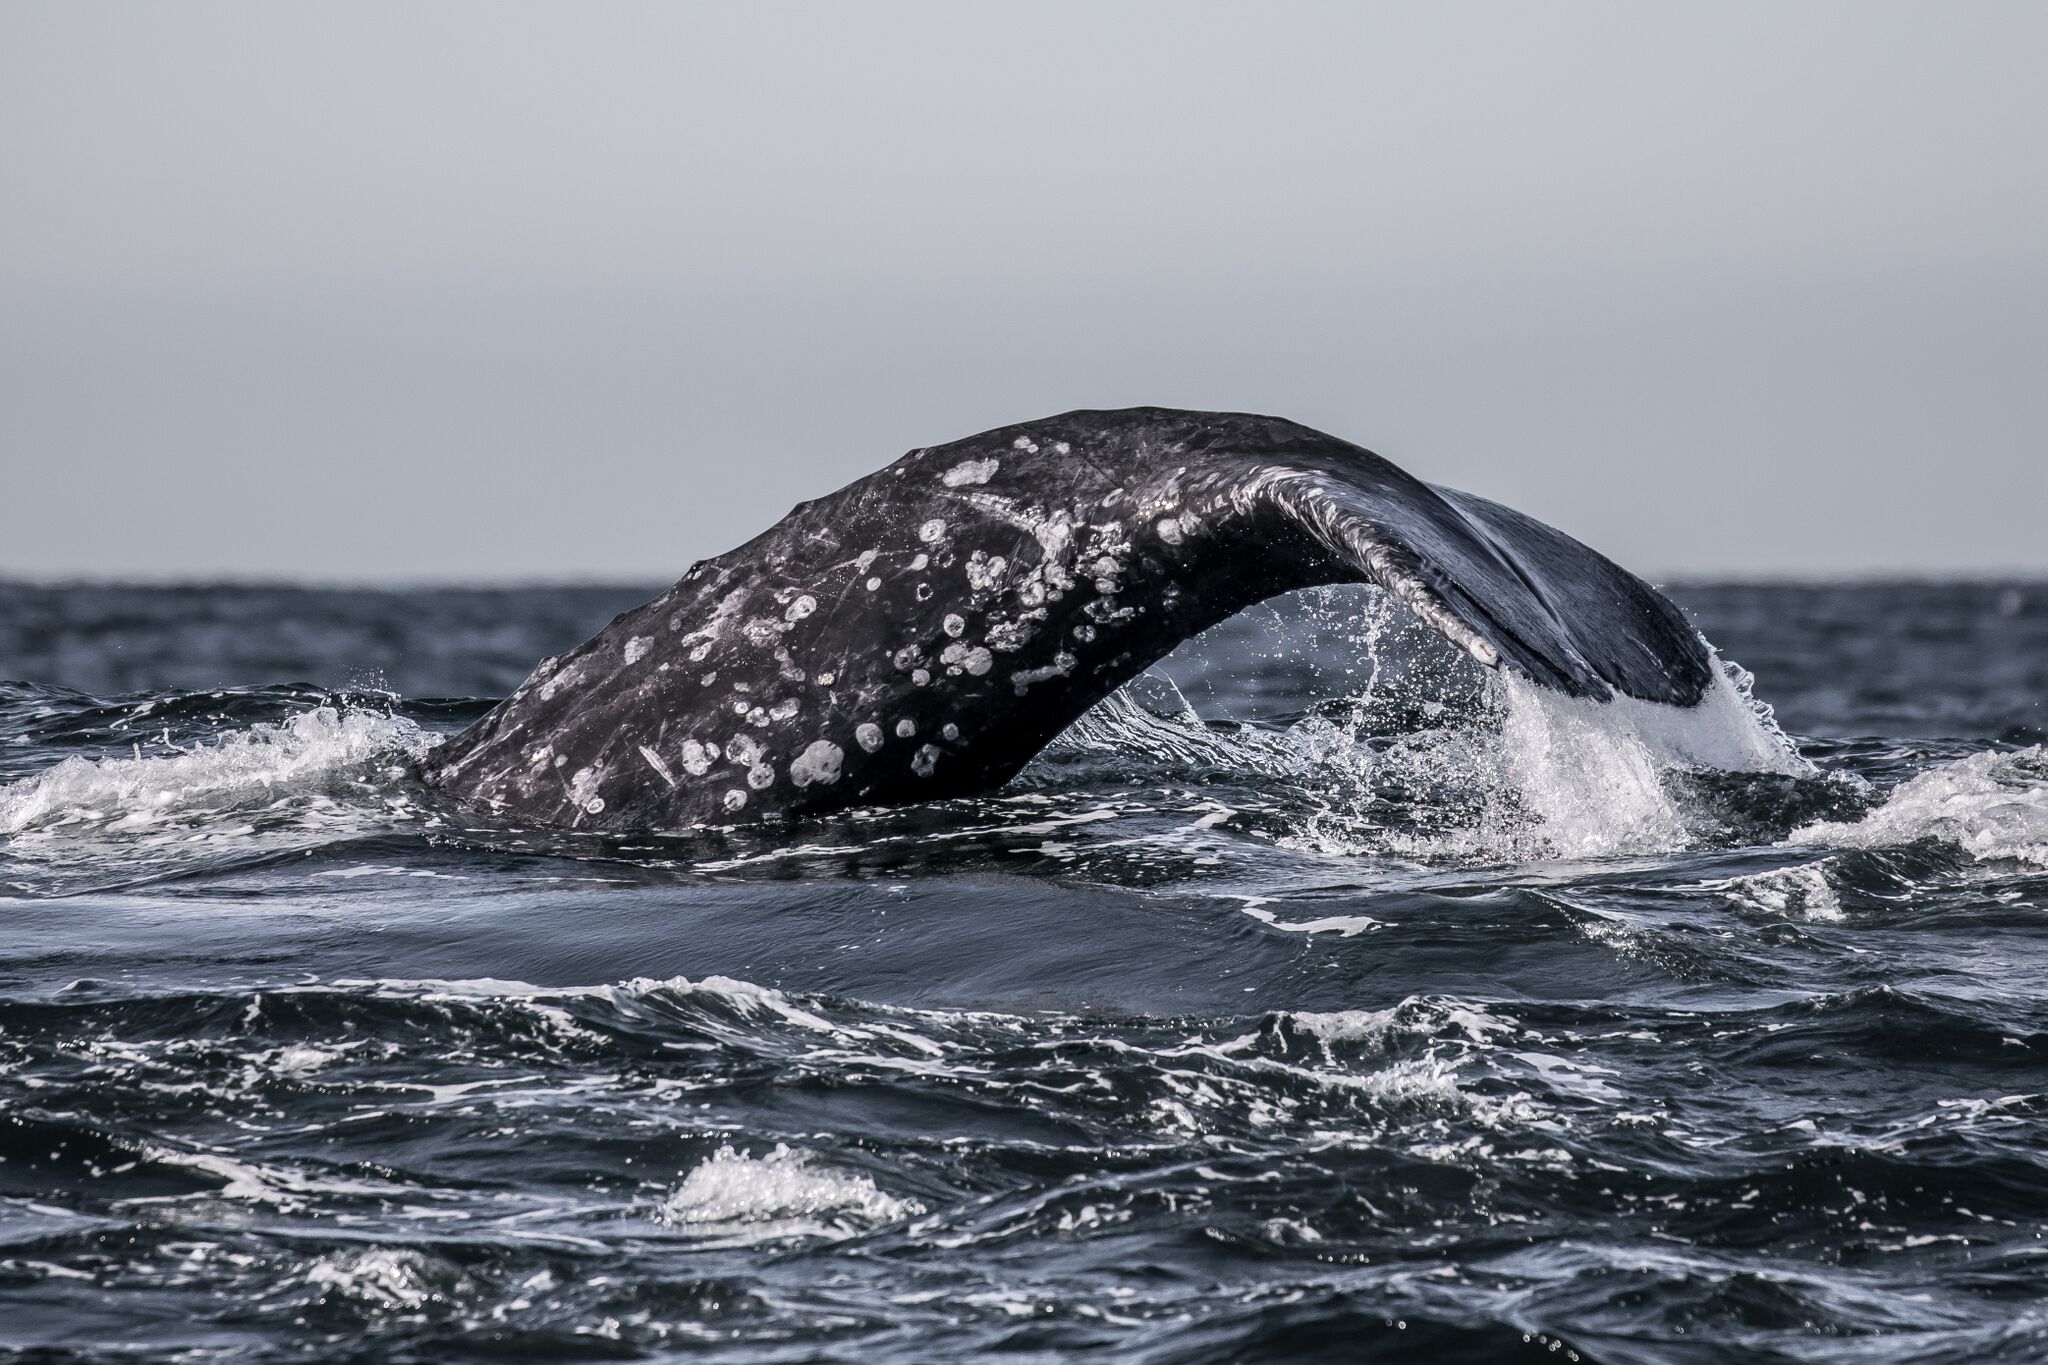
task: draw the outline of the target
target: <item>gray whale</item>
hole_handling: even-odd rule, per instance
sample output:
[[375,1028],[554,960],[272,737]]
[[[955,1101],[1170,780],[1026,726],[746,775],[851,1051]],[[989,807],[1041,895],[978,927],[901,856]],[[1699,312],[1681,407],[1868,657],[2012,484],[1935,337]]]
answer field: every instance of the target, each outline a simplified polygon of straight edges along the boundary
[[1083,711],[1195,633],[1275,593],[1332,582],[1374,582],[1473,657],[1574,697],[1698,704],[1714,676],[1707,648],[1673,605],[1637,577],[1555,529],[1485,499],[1424,483],[1367,450],[1278,417],[1142,408],[1071,412],[921,449],[790,514],[738,549],[696,564],[670,589],[563,656],[548,659],[501,705],[422,761],[421,780],[460,805],[513,822],[606,831],[673,829],[987,792],[1000,786]]

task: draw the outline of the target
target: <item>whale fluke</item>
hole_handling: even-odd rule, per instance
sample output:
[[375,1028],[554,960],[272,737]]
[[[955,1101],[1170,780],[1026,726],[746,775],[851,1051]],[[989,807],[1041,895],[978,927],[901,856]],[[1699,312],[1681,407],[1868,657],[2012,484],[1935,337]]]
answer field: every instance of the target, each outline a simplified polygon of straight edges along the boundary
[[752,542],[692,567],[674,587],[560,658],[547,660],[499,707],[425,760],[421,778],[452,798],[511,820],[605,830],[662,829],[977,793],[997,788],[1086,709],[1195,633],[1281,591],[1341,581],[1374,582],[1475,658],[1571,696],[1696,705],[1713,677],[1707,649],[1674,606],[1643,581],[1562,533],[1502,505],[1421,482],[1372,452],[1280,418],[1133,408],[1067,413],[924,449],[793,512]]

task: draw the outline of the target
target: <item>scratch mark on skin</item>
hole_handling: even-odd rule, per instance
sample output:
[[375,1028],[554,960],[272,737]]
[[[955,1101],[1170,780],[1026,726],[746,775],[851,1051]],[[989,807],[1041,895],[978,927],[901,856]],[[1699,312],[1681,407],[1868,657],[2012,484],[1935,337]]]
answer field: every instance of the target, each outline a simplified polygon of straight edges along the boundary
[[653,749],[645,745],[639,745],[638,752],[655,772],[671,789],[677,785],[676,780],[668,766]]

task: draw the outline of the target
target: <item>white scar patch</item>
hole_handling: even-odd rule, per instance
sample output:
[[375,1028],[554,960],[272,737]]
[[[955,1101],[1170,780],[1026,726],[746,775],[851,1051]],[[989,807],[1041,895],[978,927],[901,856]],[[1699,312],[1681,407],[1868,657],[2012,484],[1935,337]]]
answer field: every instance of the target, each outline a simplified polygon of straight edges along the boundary
[[648,654],[654,642],[651,637],[634,636],[628,639],[623,650],[625,664],[633,665]]
[[844,754],[839,746],[828,741],[820,740],[812,743],[790,764],[789,773],[792,782],[801,787],[814,783],[829,784],[836,782],[840,776]]
[[983,459],[965,461],[953,467],[944,474],[941,481],[945,486],[955,488],[964,486],[985,484],[999,468],[999,460],[993,456]]

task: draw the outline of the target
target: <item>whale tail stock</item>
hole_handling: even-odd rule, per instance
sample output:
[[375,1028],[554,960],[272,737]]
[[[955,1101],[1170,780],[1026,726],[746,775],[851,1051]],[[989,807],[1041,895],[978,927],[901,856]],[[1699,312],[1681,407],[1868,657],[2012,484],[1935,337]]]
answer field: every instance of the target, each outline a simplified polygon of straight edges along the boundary
[[507,701],[425,761],[422,779],[460,801],[513,819],[603,829],[661,828],[968,794],[998,787],[1082,712],[1194,633],[1280,591],[1345,580],[1376,583],[1475,658],[1573,696],[1697,704],[1713,676],[1706,648],[1675,608],[1641,580],[1556,530],[1493,502],[1423,483],[1369,451],[1279,418],[1135,408],[1069,413],[919,450],[837,492],[801,505],[754,541],[693,567],[672,589],[561,658],[546,661]]

